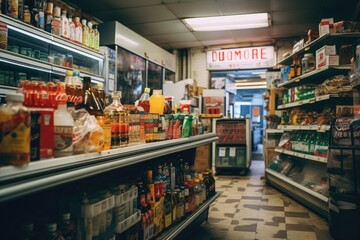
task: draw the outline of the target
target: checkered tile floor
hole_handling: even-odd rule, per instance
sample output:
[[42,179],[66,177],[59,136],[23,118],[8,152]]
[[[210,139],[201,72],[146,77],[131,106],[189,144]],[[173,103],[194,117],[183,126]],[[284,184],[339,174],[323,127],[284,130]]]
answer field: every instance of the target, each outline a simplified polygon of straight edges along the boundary
[[300,240],[332,240],[329,234],[327,221],[305,207],[265,184],[262,176],[264,176],[264,161],[253,161],[248,176],[216,176],[216,186],[217,192],[221,193],[220,197],[211,205],[208,222],[204,223],[191,234],[191,239],[204,240],[215,240],[219,239],[234,240],[268,240],[277,239]]

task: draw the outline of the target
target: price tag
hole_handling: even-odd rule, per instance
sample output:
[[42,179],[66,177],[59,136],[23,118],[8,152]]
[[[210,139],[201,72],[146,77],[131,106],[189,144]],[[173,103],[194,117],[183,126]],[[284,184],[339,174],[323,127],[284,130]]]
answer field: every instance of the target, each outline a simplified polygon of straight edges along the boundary
[[320,125],[317,131],[320,132],[326,132],[326,127],[327,129],[326,125]]
[[236,155],[236,148],[235,147],[231,147],[229,150],[229,156],[231,157],[235,157]]
[[315,103],[316,101],[316,99],[314,97],[313,99],[309,99],[309,103]]
[[225,157],[226,155],[226,147],[220,147],[219,150],[219,157]]

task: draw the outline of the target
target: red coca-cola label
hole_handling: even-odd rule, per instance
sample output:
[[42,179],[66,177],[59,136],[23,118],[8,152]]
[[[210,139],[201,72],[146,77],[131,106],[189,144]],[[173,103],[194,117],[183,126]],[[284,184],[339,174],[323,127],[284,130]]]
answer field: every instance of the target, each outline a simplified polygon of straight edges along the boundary
[[82,96],[68,95],[68,102],[73,102],[75,106],[78,105],[83,102],[83,100]]
[[60,93],[56,95],[55,100],[57,103],[67,103],[67,95],[62,93]]

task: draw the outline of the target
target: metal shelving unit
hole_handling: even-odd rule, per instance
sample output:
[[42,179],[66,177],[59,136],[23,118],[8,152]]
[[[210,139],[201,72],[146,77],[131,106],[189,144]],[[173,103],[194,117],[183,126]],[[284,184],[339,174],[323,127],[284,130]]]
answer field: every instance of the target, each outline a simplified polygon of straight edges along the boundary
[[278,108],[279,109],[285,109],[289,108],[296,107],[308,104],[313,104],[315,103],[324,101],[329,100],[335,98],[339,98],[340,96],[336,94],[330,94],[326,95],[318,96],[316,97],[304,100],[291,103],[279,105]]
[[281,131],[285,131],[302,130],[317,131],[322,132],[329,131],[330,129],[330,125],[278,125],[277,130]]
[[275,151],[279,153],[283,153],[284,154],[301,158],[309,160],[314,161],[325,163],[327,163],[327,158],[321,157],[316,156],[302,153],[293,151],[287,150],[276,148],[275,147]]

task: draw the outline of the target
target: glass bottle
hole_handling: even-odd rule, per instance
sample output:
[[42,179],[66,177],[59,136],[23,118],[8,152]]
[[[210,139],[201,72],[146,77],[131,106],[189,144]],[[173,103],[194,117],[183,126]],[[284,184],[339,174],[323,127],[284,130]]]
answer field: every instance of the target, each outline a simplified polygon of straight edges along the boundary
[[87,26],[87,21],[86,19],[82,19],[81,21],[82,25],[82,44],[87,47],[89,47],[89,30]]
[[18,0],[13,0],[9,1],[9,16],[14,18],[17,19],[18,19],[18,14],[19,14],[18,10],[19,6],[18,4]]
[[88,28],[88,47],[93,49],[94,47],[94,36],[93,25],[91,21],[90,20],[87,24]]
[[119,124],[120,126],[119,117],[120,111],[123,111],[123,107],[120,101],[121,95],[121,91],[117,91],[112,93],[112,96],[113,102],[108,106],[104,109],[104,116],[109,119],[110,119],[111,125],[111,148],[116,148],[120,147],[120,139]]
[[98,26],[96,23],[94,26],[93,24],[94,36],[93,34],[94,38],[94,48],[95,50],[99,50],[100,42],[100,32],[98,30]]
[[197,178],[195,178],[194,181],[194,192],[195,198],[194,205],[195,203],[195,208],[198,208],[201,202],[201,196],[202,192],[199,179]]
[[94,92],[93,94],[93,89],[91,85],[91,78],[89,77],[84,77],[83,80],[83,101],[85,105],[85,109],[90,113],[88,114],[96,116],[102,115],[103,112],[102,111],[100,103],[99,103],[97,98],[96,98]]
[[150,88],[146,88],[145,87],[144,92],[140,98],[135,104],[135,105],[140,106],[144,109],[144,113],[149,113],[150,109]]
[[32,23],[31,22],[31,15],[28,5],[24,5],[23,16],[23,21],[28,24]]
[[73,133],[74,121],[72,116],[67,110],[67,96],[65,90],[65,82],[57,82],[57,91],[58,93],[56,97],[57,101],[57,110],[55,110],[54,115],[54,151],[55,157],[71,156],[73,153]]
[[61,36],[61,18],[60,20],[61,8],[59,6],[55,6],[54,11],[53,19],[51,23],[51,33],[57,36]]
[[53,15],[53,3],[50,1],[49,0],[46,4],[45,15],[45,31],[50,32],[51,32],[52,27]]
[[30,160],[30,113],[27,108],[23,105],[24,99],[23,94],[7,94],[6,98],[7,104],[0,108],[0,124],[2,128],[0,146],[0,165],[5,165],[9,164],[17,166],[23,165],[27,164]]
[[149,112],[152,113],[156,113],[161,115],[163,114],[165,98],[164,97],[162,94],[162,90],[153,90],[153,94],[150,98],[150,108]]
[[82,26],[80,22],[80,18],[79,17],[75,17],[74,21],[75,27],[75,42],[79,44],[83,44],[83,37]]
[[68,22],[69,20],[69,40],[75,42],[75,22],[74,24],[72,15],[69,15]]
[[67,13],[68,12],[64,10],[62,11],[61,20],[61,36],[64,38],[69,39],[69,21],[66,15]]

